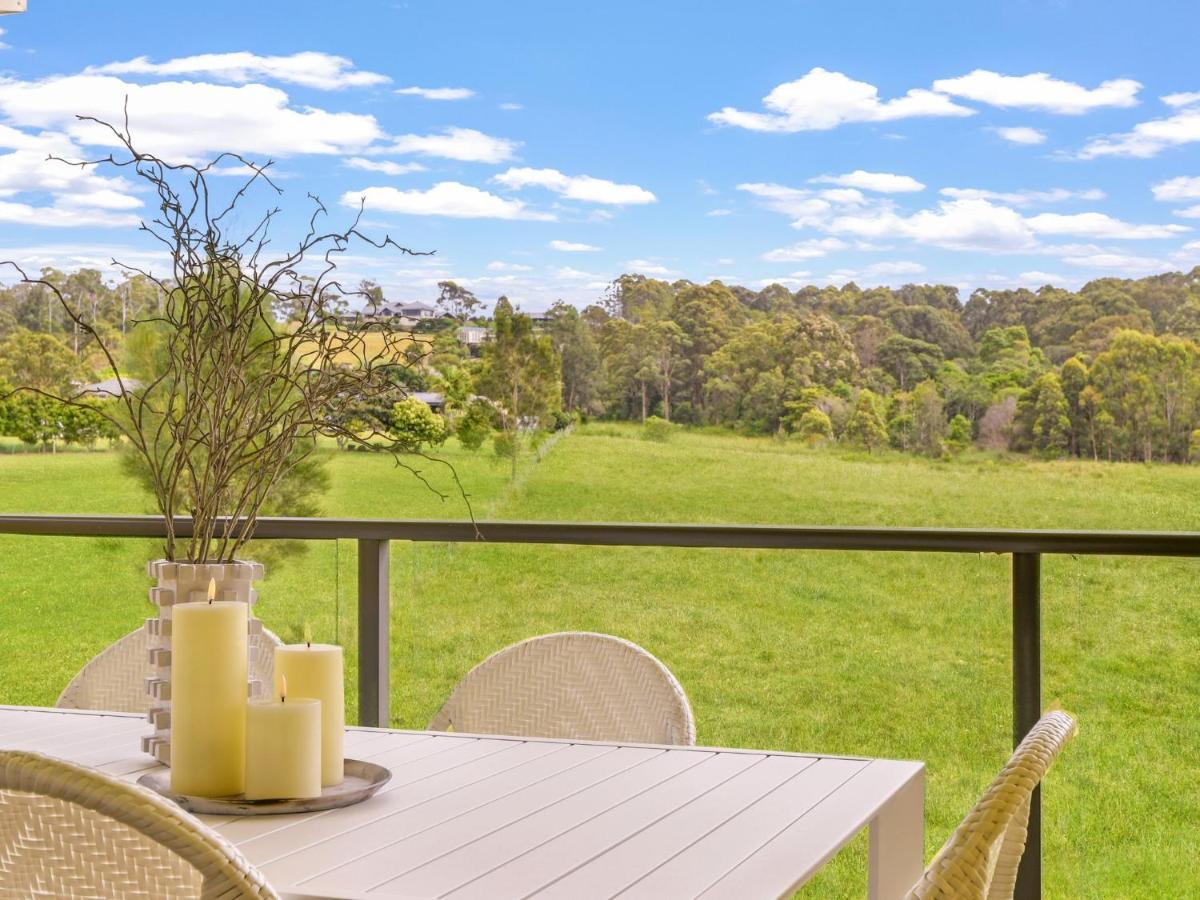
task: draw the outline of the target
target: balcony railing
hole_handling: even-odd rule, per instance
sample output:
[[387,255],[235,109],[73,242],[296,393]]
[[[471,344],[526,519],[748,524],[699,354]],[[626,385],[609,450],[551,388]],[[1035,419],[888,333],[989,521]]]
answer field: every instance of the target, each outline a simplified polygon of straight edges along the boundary
[[[391,541],[541,544],[799,550],[1009,554],[1012,558],[1012,639],[1013,741],[1018,743],[1041,715],[1041,557],[1045,554],[1148,556],[1200,558],[1200,533],[996,530],[933,528],[897,528],[535,522],[268,518],[260,521],[254,536],[259,539],[322,540],[355,539],[358,545],[358,715],[360,725],[388,725],[390,713],[389,670],[390,623],[389,546]],[[153,516],[88,516],[0,515],[0,534],[161,538],[166,534],[164,519]],[[1027,847],[1020,868],[1016,896],[1023,899],[1040,897],[1042,864],[1040,791],[1033,793]],[[191,521],[179,518],[174,525],[176,536],[190,536]]]

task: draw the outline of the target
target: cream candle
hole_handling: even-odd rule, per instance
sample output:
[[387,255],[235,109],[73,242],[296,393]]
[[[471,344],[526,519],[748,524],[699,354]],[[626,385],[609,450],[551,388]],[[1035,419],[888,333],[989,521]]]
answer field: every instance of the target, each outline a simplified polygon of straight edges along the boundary
[[296,799],[318,797],[321,793],[321,701],[310,698],[289,697],[287,678],[281,678],[282,686],[278,700],[250,702],[247,707],[246,736],[245,799]]
[[276,679],[286,677],[291,696],[314,698],[321,701],[322,724],[321,729],[322,768],[321,781],[324,786],[340,785],[344,772],[344,685],[343,652],[339,645],[306,643],[279,647],[275,649],[274,660]]
[[215,581],[210,581],[207,601],[177,604],[172,607],[170,689],[172,738],[171,749],[171,789],[179,794],[213,797],[239,794],[243,791],[247,684],[247,604],[239,601],[214,601]]

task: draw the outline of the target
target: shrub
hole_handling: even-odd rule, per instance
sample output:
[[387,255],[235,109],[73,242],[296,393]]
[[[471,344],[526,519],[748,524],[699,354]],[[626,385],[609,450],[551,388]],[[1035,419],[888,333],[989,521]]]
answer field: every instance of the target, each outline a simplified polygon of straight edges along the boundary
[[814,407],[805,412],[798,421],[795,432],[799,437],[811,445],[815,445],[831,440],[833,435],[833,427],[829,416],[821,410]]
[[642,430],[642,439],[663,443],[669,441],[675,428],[673,424],[657,416],[650,416],[646,421]]
[[443,443],[446,437],[445,423],[442,417],[434,412],[427,404],[413,397],[409,397],[395,404],[392,409],[392,419],[389,429],[390,436],[408,452],[417,452],[423,445],[437,445]]
[[476,398],[470,402],[455,428],[455,433],[462,447],[471,451],[477,451],[487,439],[496,423],[496,413],[491,404],[484,399]]

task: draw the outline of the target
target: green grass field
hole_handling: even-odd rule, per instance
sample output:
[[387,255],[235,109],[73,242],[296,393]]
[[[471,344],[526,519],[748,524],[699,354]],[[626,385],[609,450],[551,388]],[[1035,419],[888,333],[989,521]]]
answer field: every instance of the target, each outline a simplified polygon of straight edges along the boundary
[[[927,851],[934,852],[1002,764],[1010,744],[1008,558],[998,556],[424,544],[393,545],[393,723],[422,727],[461,674],[489,652],[522,637],[555,630],[584,629],[617,633],[648,647],[678,675],[696,707],[701,743],[923,759],[928,763]],[[1179,467],[1001,460],[980,456],[950,462],[808,450],[770,440],[684,432],[666,444],[645,442],[633,428],[599,425],[580,428],[509,486],[505,464],[448,448],[481,518],[1200,530],[1200,471]],[[1046,695],[1078,715],[1082,730],[1051,775],[1045,795],[1047,896],[1063,897],[1171,897],[1199,895],[1197,789],[1200,780],[1200,609],[1195,602],[1196,561],[1049,556],[1043,564]],[[143,564],[158,548],[148,541],[4,537],[0,539],[0,703],[47,704],[88,657],[149,615]],[[6,512],[119,513],[150,511],[109,453],[0,456],[0,509]],[[271,629],[293,638],[307,618],[319,638],[354,643],[354,542],[315,544],[269,569],[258,610]],[[370,517],[464,517],[462,500],[441,502],[381,457],[335,455],[327,515]],[[860,840],[821,874],[810,890],[814,896],[862,895],[866,843]]]

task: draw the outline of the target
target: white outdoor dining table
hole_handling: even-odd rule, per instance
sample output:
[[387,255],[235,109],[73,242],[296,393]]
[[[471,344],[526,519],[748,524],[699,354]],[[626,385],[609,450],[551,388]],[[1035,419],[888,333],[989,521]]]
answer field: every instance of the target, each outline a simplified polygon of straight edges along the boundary
[[[924,765],[913,762],[734,749],[688,748],[356,728],[348,728],[346,755],[388,766],[394,775],[378,795],[356,806],[319,813],[255,817],[200,817],[238,848],[284,896],[334,898],[407,897],[671,898],[675,897],[746,898],[786,896],[800,886],[864,827],[869,827],[869,896],[899,898],[920,878],[923,855]],[[157,765],[138,749],[138,737],[148,728],[141,716],[0,706],[0,748],[34,750],[84,764],[132,781]]]

